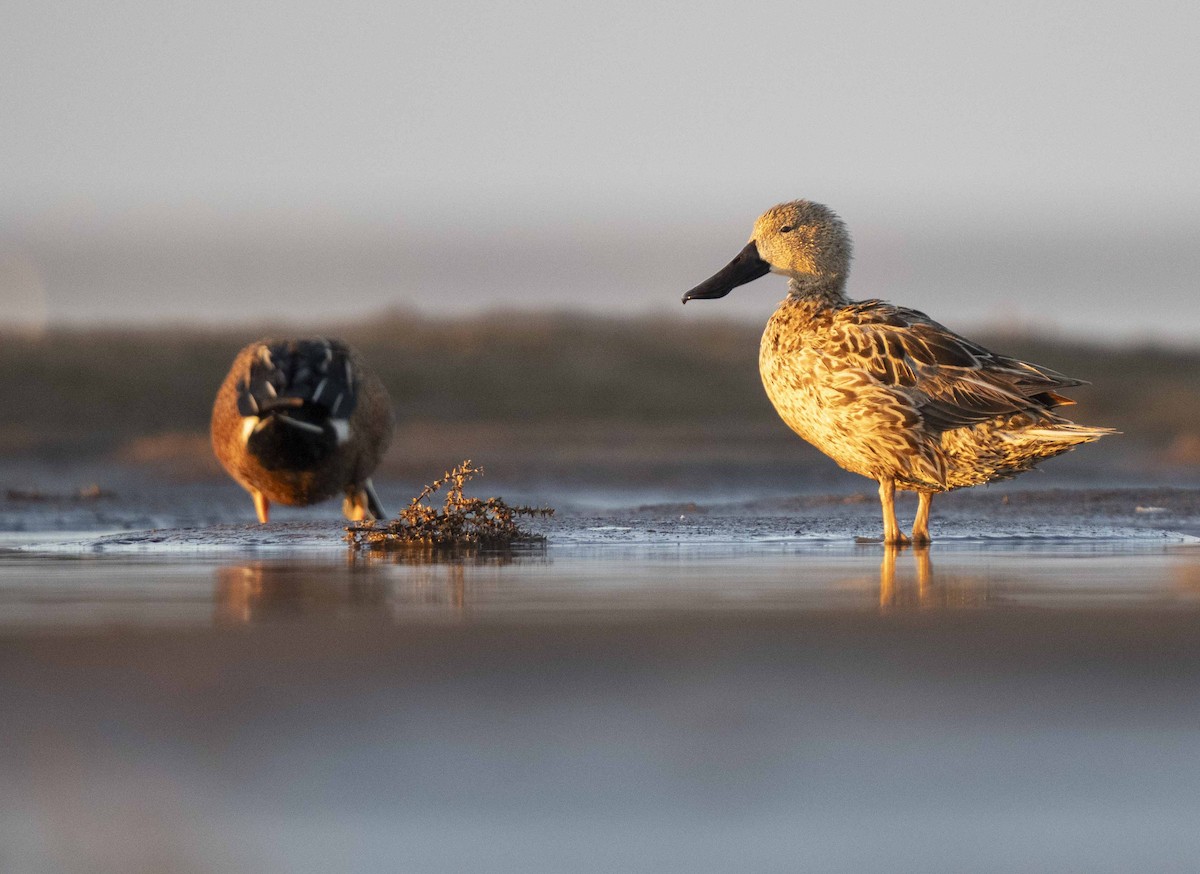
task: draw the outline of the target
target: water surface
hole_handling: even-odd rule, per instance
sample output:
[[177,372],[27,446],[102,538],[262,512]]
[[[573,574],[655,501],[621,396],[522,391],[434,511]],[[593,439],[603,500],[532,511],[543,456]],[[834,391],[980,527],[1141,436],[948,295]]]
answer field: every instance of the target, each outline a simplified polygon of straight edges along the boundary
[[931,550],[894,550],[854,541],[876,527],[874,506],[842,497],[738,506],[659,505],[564,513],[547,524],[544,546],[499,553],[352,553],[337,522],[310,516],[268,527],[207,522],[139,529],[110,506],[106,525],[11,532],[0,537],[0,786],[0,869],[27,872],[723,871],[1191,871],[1200,849],[1200,563],[1194,493],[1048,494],[946,506]]

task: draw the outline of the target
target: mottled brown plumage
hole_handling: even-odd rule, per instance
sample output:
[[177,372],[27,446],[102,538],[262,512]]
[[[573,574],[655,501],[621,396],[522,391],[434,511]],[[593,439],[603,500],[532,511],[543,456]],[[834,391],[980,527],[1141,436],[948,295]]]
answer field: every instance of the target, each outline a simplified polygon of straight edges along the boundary
[[730,266],[685,295],[684,299],[721,297],[737,286],[771,271],[790,276],[789,294],[769,320],[760,346],[760,371],[766,392],[781,417],[792,429],[846,469],[879,481],[886,543],[908,542],[894,519],[894,490],[914,490],[921,496],[912,539],[928,542],[928,511],[933,493],[1005,479],[1032,468],[1037,462],[1114,432],[1109,429],[1075,425],[1055,410],[1073,402],[1057,392],[1083,383],[1043,367],[994,353],[958,335],[919,312],[877,300],[849,301],[844,292],[852,245],[843,224],[827,207],[806,200],[776,206],[759,218],[750,242]]
[[211,419],[211,439],[215,454],[230,475],[252,495],[260,522],[268,522],[270,503],[309,505],[344,493],[343,511],[350,520],[384,516],[370,479],[390,441],[393,429],[391,402],[384,386],[358,353],[337,340],[313,339],[262,339],[240,351],[218,392]]

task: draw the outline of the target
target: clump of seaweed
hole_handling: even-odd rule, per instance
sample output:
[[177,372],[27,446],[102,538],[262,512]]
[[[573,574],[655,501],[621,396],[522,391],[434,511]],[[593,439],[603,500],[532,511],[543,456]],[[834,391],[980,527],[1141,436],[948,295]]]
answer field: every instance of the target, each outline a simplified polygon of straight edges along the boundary
[[[468,459],[425,487],[395,519],[384,524],[366,522],[347,527],[347,540],[359,547],[382,549],[418,544],[437,547],[472,546],[493,548],[540,541],[545,538],[521,527],[516,520],[521,517],[550,517],[554,509],[509,505],[496,496],[484,499],[465,496],[464,487],[473,477],[485,473]],[[443,507],[438,508],[424,502],[446,486]]]

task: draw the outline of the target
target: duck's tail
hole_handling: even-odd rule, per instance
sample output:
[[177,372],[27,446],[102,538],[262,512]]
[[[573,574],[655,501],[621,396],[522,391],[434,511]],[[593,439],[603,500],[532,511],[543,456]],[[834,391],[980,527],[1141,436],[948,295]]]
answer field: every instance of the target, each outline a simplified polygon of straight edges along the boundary
[[1038,421],[1019,415],[1007,419],[990,421],[966,428],[945,432],[942,438],[942,448],[948,460],[947,486],[957,488],[1007,479],[1034,468],[1041,461],[1060,455],[1078,446],[1120,433],[1112,428],[1080,425],[1058,417],[1043,417]]
[[268,341],[261,344],[238,386],[237,403],[246,431],[243,436],[247,449],[265,464],[305,469],[319,462],[347,439],[349,418],[357,402],[357,378],[350,363],[348,349],[340,342],[319,338],[298,340]]
[[1002,435],[1008,440],[1021,444],[1030,444],[1048,449],[1059,448],[1051,454],[1058,454],[1080,444],[1093,442],[1105,436],[1121,433],[1111,428],[1079,425],[1070,422],[1048,426],[1032,427]]

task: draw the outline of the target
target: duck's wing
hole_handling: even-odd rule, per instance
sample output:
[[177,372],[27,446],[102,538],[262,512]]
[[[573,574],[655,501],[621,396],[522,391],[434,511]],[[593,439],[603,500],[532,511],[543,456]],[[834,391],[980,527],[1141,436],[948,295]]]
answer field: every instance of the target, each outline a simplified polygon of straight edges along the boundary
[[1050,369],[993,352],[945,328],[921,312],[870,299],[840,309],[832,325],[834,336],[841,334],[847,347],[855,350],[856,363],[875,381],[909,398],[915,411],[931,430],[944,431],[979,423],[997,416],[1023,412],[1040,417],[1047,414],[1052,408],[1073,402],[1057,393],[1058,389],[1086,384]]
[[312,469],[325,462],[352,440],[351,416],[359,405],[359,379],[347,348],[336,340],[312,339],[266,340],[245,349],[235,389],[241,439],[239,444],[268,469]]
[[256,416],[276,412],[292,417],[303,412],[301,419],[313,424],[326,420],[347,420],[354,410],[358,399],[358,379],[351,362],[348,348],[338,340],[316,339],[265,341],[256,346],[238,388],[238,408],[242,416]]

